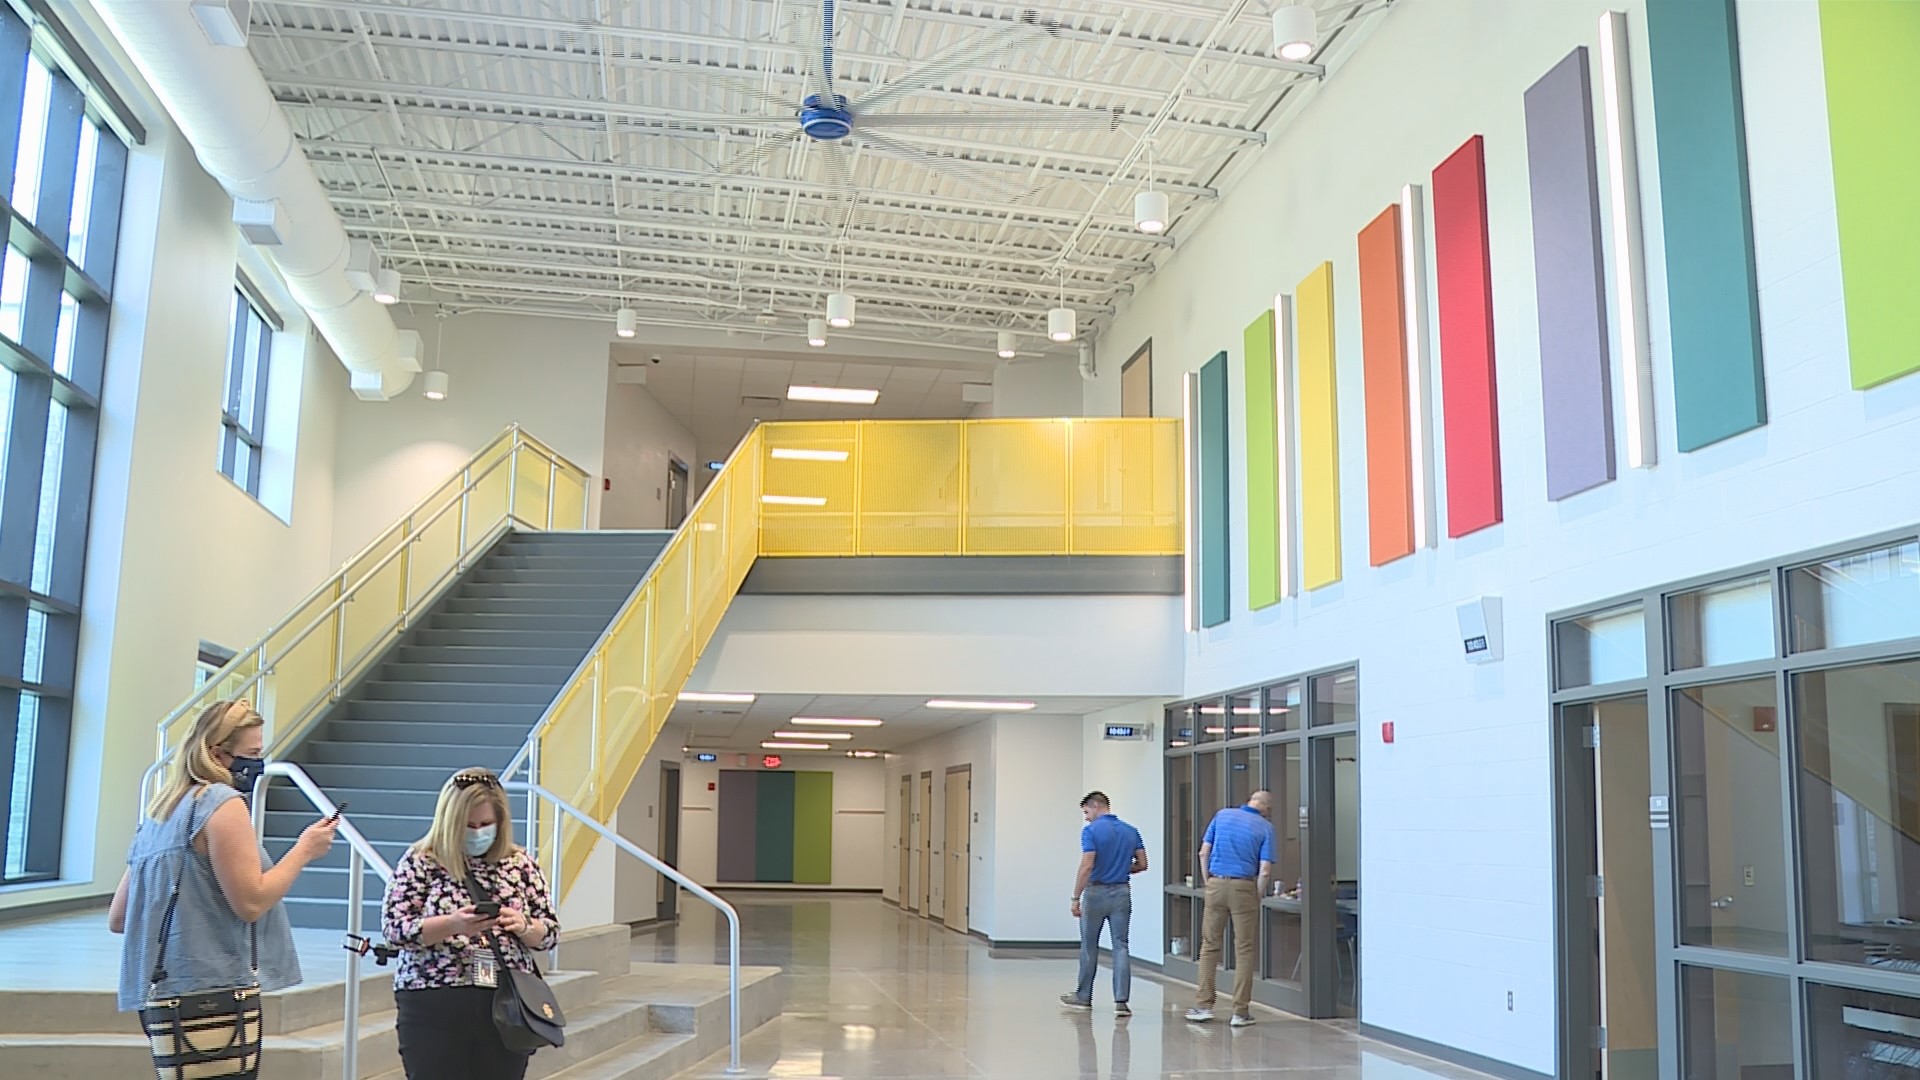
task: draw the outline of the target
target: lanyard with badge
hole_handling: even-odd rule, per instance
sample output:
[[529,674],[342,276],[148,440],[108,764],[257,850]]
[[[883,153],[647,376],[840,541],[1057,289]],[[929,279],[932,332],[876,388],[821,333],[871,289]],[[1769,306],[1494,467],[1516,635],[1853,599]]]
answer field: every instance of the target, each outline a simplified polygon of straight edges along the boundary
[[[469,963],[473,986],[492,989],[499,985],[499,959],[495,949],[488,947],[483,935],[470,946],[471,957]],[[479,914],[498,914],[500,906],[493,894],[477,881],[474,869],[470,868],[464,884]]]

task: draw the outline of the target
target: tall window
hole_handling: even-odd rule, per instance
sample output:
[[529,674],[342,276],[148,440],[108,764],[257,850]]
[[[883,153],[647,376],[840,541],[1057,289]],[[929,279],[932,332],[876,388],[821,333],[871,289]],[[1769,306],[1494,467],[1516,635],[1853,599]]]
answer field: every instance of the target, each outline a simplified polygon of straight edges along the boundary
[[222,414],[223,429],[219,470],[258,500],[261,490],[261,464],[264,441],[268,377],[273,335],[279,326],[261,311],[265,306],[253,300],[244,286],[236,286],[232,300],[230,340],[226,372],[226,391]]
[[34,51],[31,30],[9,6],[0,5],[0,165],[0,214],[8,225],[0,268],[0,799],[0,883],[47,878],[58,875],[83,568],[111,287],[127,152],[125,144],[102,124],[73,80]]

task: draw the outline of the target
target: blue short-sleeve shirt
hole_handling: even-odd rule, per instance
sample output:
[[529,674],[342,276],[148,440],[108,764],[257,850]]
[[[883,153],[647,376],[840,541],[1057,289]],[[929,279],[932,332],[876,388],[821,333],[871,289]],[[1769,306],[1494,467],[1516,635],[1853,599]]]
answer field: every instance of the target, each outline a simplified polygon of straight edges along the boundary
[[1214,816],[1203,837],[1203,842],[1210,846],[1208,872],[1212,877],[1253,878],[1257,876],[1260,862],[1273,862],[1273,832],[1271,824],[1249,805],[1221,810]]
[[1090,880],[1092,884],[1124,884],[1129,880],[1134,853],[1144,847],[1141,835],[1135,827],[1109,813],[1099,817],[1082,828],[1081,851],[1095,853],[1095,862]]

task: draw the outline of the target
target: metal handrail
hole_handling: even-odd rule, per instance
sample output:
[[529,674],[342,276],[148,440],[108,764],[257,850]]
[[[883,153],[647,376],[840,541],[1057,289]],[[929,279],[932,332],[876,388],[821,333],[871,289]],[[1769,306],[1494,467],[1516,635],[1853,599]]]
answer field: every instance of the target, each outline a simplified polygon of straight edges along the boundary
[[[294,617],[331,589],[339,588],[339,595],[280,650],[283,656],[300,646],[358,597],[359,589],[404,556],[449,513],[461,507],[478,486],[505,464],[511,478],[517,466],[518,453],[524,446],[549,464],[548,522],[531,522],[511,510],[514,492],[507,492],[505,521],[477,544],[462,548],[453,563],[420,592],[421,604],[411,604],[412,586],[408,586],[399,614],[351,659],[337,654],[331,680],[325,690],[286,723],[275,726],[270,718],[269,741],[279,745],[301,731],[307,719],[325,703],[334,700],[341,684],[350,677],[395,626],[404,626],[414,612],[432,601],[441,585],[462,570],[467,554],[491,544],[499,530],[516,523],[537,529],[551,527],[552,482],[563,468],[586,475],[565,458],[514,425],[474,455],[451,478],[324,582],[250,647],[239,654],[189,699],[156,724],[156,758],[143,774],[140,789],[144,798],[156,773],[171,759],[177,748],[167,745],[168,729],[220,687],[221,680],[246,660],[258,658],[256,670],[230,694],[240,696],[276,670],[268,661],[266,645],[293,624]],[[343,584],[349,570],[402,529],[406,538],[350,585]],[[414,520],[452,479],[467,477],[464,486],[449,496],[423,523]],[[504,444],[506,450],[476,476],[472,466]]]
[[[369,868],[386,884],[392,884],[393,870],[350,821],[342,817],[339,821],[336,835],[345,839],[350,848],[347,922],[346,935],[358,937],[363,932],[364,876]],[[289,779],[323,817],[332,817],[339,809],[300,766],[286,762],[274,762],[267,765],[252,794],[252,805],[256,837],[263,832],[270,778],[277,775]],[[358,1080],[358,1055],[361,985],[361,954],[350,949],[344,995],[342,1080]]]
[[[722,913],[729,922],[729,942],[730,1063],[725,1071],[730,1074],[742,1073],[740,1042],[740,919],[737,909],[689,877],[639,847],[537,783],[509,780],[502,785],[508,791],[525,793],[551,803],[558,813],[572,818],[624,852],[634,857]],[[556,886],[555,905],[558,899]]]

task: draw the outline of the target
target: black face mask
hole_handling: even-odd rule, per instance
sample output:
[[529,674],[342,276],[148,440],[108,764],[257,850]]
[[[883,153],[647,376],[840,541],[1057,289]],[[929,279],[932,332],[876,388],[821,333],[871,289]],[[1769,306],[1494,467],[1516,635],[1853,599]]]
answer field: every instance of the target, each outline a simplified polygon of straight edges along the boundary
[[251,794],[258,779],[264,773],[265,763],[264,759],[256,757],[243,757],[235,756],[228,767],[233,779],[233,785],[236,790],[244,794]]

